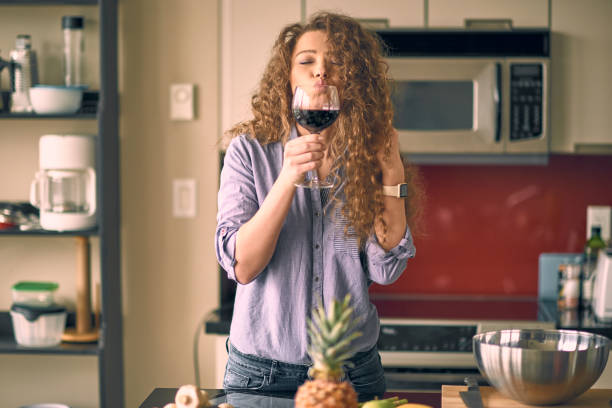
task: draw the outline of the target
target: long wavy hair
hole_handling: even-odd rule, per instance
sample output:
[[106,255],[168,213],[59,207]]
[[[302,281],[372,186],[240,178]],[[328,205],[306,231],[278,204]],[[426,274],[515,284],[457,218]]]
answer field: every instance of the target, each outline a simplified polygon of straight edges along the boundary
[[[273,47],[272,55],[257,89],[251,100],[254,119],[239,123],[228,131],[231,137],[246,133],[263,144],[275,142],[286,143],[295,120],[291,111],[292,91],[290,84],[293,51],[301,35],[311,31],[322,31],[327,34],[329,52],[342,62],[338,67],[339,79],[343,85],[340,90],[341,110],[339,117],[331,129],[332,134],[327,153],[334,164],[330,170],[330,174],[340,170],[345,181],[341,211],[361,246],[373,232],[375,220],[381,221],[387,231],[381,216],[384,209],[382,190],[382,172],[376,155],[382,148],[388,156],[394,130],[392,126],[393,112],[390,96],[388,67],[383,58],[382,45],[377,36],[364,28],[355,20],[347,16],[325,12],[320,12],[312,16],[306,24],[292,24],[285,27],[280,33]],[[418,170],[404,160],[406,181],[409,185],[409,196],[406,200],[406,213],[409,224],[414,232],[420,211],[421,185]],[[329,196],[335,196],[336,184]]]

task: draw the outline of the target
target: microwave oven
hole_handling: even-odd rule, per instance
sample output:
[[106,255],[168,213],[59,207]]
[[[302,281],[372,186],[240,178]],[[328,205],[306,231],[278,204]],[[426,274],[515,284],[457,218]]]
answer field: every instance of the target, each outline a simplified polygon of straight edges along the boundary
[[527,29],[498,31],[466,30],[403,30],[383,29],[376,32],[385,45],[394,111],[394,126],[399,133],[400,149],[416,163],[504,163],[547,164],[549,150],[550,34],[548,30]]

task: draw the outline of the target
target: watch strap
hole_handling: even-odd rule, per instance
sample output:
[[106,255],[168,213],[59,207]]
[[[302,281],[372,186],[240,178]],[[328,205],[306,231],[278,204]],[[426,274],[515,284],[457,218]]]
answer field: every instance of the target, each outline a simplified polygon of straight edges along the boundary
[[382,191],[383,195],[388,196],[390,196],[398,198],[403,198],[407,197],[407,184],[405,183],[401,183],[396,185],[391,186],[387,186],[383,185],[382,187]]

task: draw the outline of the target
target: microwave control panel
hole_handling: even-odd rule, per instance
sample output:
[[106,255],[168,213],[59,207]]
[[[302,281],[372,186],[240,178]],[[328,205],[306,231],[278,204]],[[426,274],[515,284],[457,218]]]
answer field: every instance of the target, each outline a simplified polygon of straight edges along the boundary
[[513,141],[534,139],[542,136],[543,92],[543,69],[542,64],[535,63],[510,64],[510,140]]

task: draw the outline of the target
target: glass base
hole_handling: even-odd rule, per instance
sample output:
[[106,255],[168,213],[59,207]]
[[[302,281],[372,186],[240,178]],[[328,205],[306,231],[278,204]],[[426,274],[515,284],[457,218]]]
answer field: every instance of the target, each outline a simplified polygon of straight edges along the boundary
[[298,187],[314,189],[325,189],[333,187],[333,183],[327,182],[328,181],[316,180],[305,180],[300,183],[296,183],[294,184]]

